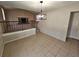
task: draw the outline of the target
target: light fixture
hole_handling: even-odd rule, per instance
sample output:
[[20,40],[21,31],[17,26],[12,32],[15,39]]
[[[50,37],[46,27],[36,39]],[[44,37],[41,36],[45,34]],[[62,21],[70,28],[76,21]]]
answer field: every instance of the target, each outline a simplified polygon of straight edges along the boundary
[[43,14],[42,6],[43,2],[44,1],[40,1],[41,6],[40,13],[36,16],[37,20],[38,21],[42,20],[46,20],[46,14]]

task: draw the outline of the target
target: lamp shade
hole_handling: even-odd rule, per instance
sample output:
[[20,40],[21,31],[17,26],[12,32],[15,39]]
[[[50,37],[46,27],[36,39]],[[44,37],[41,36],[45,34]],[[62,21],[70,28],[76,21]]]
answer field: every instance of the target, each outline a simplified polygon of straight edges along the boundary
[[37,15],[36,16],[36,20],[38,21],[42,20],[46,20],[46,14],[39,14]]

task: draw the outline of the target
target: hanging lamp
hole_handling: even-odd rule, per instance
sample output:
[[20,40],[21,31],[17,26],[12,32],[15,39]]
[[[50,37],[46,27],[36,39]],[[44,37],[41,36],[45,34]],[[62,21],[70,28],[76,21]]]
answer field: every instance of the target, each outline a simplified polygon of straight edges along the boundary
[[40,1],[41,6],[40,13],[36,16],[37,20],[38,21],[42,20],[46,20],[46,14],[43,14],[43,10],[42,7],[43,1]]

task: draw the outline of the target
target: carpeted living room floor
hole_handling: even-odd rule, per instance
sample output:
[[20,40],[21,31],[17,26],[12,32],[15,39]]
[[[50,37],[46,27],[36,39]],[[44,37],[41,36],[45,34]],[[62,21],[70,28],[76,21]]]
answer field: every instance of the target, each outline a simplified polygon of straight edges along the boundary
[[43,33],[40,32],[35,35],[31,35],[33,36],[28,37],[15,41],[9,43],[5,45],[4,52],[3,53],[3,57],[78,57],[79,55],[79,40],[73,39],[67,39],[67,41],[65,42],[63,42],[54,38]]

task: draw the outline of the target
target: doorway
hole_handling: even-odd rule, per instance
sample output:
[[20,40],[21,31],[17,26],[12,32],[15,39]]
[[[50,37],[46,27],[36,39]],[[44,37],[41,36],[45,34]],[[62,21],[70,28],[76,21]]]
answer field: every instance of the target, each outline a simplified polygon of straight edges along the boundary
[[69,26],[68,27],[67,38],[71,38],[78,39],[79,41],[79,12],[71,12],[70,17]]

